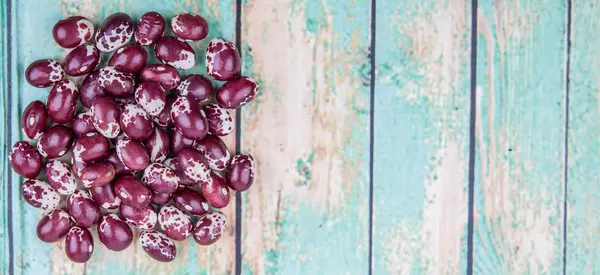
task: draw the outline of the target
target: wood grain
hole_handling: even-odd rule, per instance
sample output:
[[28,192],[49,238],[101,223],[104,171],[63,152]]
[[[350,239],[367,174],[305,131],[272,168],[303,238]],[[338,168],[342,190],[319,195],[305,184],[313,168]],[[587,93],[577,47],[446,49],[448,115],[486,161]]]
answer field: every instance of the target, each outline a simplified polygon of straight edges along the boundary
[[374,274],[457,274],[465,272],[466,266],[467,187],[469,120],[469,105],[470,1],[416,1],[377,1],[376,67],[374,165],[374,214],[373,236]]
[[568,215],[567,224],[567,273],[600,274],[600,207],[600,180],[598,170],[600,166],[600,102],[600,57],[597,50],[597,46],[600,42],[600,38],[595,30],[600,29],[600,5],[592,1],[573,1],[572,8],[571,41],[569,96],[568,152],[567,211]]
[[[13,143],[23,138],[20,132],[20,115],[24,107],[33,100],[45,100],[48,90],[35,88],[25,82],[23,74],[28,64],[33,61],[40,58],[60,58],[60,51],[54,45],[51,33],[53,23],[39,24],[35,22],[49,22],[56,21],[51,16],[61,17],[57,1],[52,5],[48,5],[45,10],[37,9],[38,4],[31,1],[11,1],[12,13],[10,17],[12,28],[10,33],[11,37],[12,75],[11,83],[12,89],[12,97],[10,101],[12,108],[12,113],[10,117],[12,124],[11,140]],[[12,216],[14,252],[13,259],[14,270],[16,274],[48,274],[52,271],[65,270],[60,267],[52,266],[51,255],[56,255],[53,251],[58,250],[58,245],[53,245],[42,243],[35,234],[35,227],[43,214],[26,204],[22,198],[20,191],[21,178],[15,173],[11,173],[12,179]],[[31,16],[37,19],[36,21],[27,19],[24,14],[27,9],[31,12]],[[45,47],[39,45],[53,45]],[[39,35],[43,33],[47,35]]]
[[[254,187],[242,194],[242,274],[367,274],[372,267],[372,274],[463,274],[467,266],[467,200],[469,137],[471,0],[429,0],[413,1],[377,0],[375,49],[371,49],[370,0],[337,1],[333,0],[243,0],[241,24],[243,74],[254,77],[262,88],[256,100],[241,109],[241,151],[257,158],[258,170]],[[476,126],[473,274],[562,274],[563,246],[567,245],[566,273],[600,274],[600,179],[597,171],[600,166],[600,59],[597,52],[600,5],[591,1],[572,1],[571,72],[566,71],[567,1],[480,0],[477,11]],[[117,11],[128,12],[135,20],[146,11],[155,10],[169,18],[188,10],[203,15],[211,25],[208,39],[191,45],[197,50],[197,67],[184,73],[205,73],[203,53],[209,38],[220,36],[235,42],[236,0],[49,0],[9,0],[13,12],[9,16],[5,2],[0,5],[0,109],[5,119],[0,120],[0,154],[6,156],[13,143],[24,138],[19,130],[21,110],[32,100],[44,100],[49,90],[31,87],[22,76],[29,62],[41,58],[63,58],[68,51],[59,48],[51,38],[52,25],[59,19],[79,13],[98,23],[106,16]],[[34,228],[43,214],[25,203],[20,195],[21,178],[11,172],[6,157],[0,159],[0,272],[7,273],[10,264],[8,232],[12,228],[14,274],[231,274],[235,273],[235,199],[224,211],[229,221],[227,234],[213,247],[200,247],[192,241],[178,242],[178,258],[169,264],[153,262],[136,244],[121,253],[110,252],[95,238],[95,256],[86,264],[72,264],[65,256],[62,242],[49,245],[38,240]],[[369,268],[369,142],[374,142],[372,256],[373,264]],[[370,110],[370,50],[375,51],[375,84],[374,109]],[[568,117],[568,157],[565,150],[566,73],[570,74]],[[374,140],[369,140],[370,111],[374,111]],[[235,151],[235,133],[225,139],[231,152]],[[562,209],[565,186],[568,209]],[[12,200],[9,225],[8,196]],[[566,211],[567,232],[562,231]],[[6,184],[12,182],[10,195]]]
[[565,74],[565,6],[563,1],[480,1],[478,13],[476,136],[474,244],[474,274],[541,274],[562,272],[563,172],[564,168]]
[[[199,43],[191,43],[197,54],[197,67],[184,73],[205,73],[204,60],[204,51],[209,39],[218,36],[233,40],[235,29],[235,4],[233,0],[221,1],[214,0],[198,2],[189,0],[167,1],[142,1],[124,0],[118,1],[82,0],[75,1],[65,0],[54,0],[50,3],[40,0],[12,1],[13,8],[12,19],[14,28],[13,35],[13,77],[13,98],[10,99],[13,106],[12,122],[13,128],[13,141],[23,138],[17,130],[20,125],[18,119],[23,108],[32,100],[45,100],[49,89],[33,88],[24,81],[23,72],[28,64],[37,58],[62,58],[67,52],[54,44],[51,33],[52,26],[59,19],[73,15],[84,15],[99,25],[102,19],[112,13],[119,11],[129,13],[135,21],[145,12],[153,10],[161,13],[168,19],[172,18],[175,14],[188,11],[200,14],[206,18],[209,23],[210,33],[208,38]],[[121,253],[110,252],[95,238],[95,254],[87,264],[73,264],[65,256],[62,242],[54,244],[45,244],[38,240],[35,233],[35,226],[42,214],[25,203],[21,198],[19,186],[22,180],[12,173],[13,187],[12,193],[14,214],[15,274],[83,274],[103,274],[109,271],[113,274],[145,273],[162,274],[187,273],[220,274],[232,273],[235,266],[235,227],[230,226],[225,236],[216,245],[209,247],[201,247],[190,240],[178,243],[178,257],[174,262],[167,264],[158,263],[146,255],[136,243]],[[235,225],[235,201],[223,211],[229,218],[229,225]],[[225,139],[231,150],[235,150],[234,135]]]
[[243,194],[242,255],[243,274],[366,274],[368,269],[368,165],[369,61],[368,57],[369,35],[369,1],[265,1],[249,0],[244,3],[242,10],[242,32],[244,69],[243,74],[255,77],[259,82],[261,92],[253,102],[242,109],[242,152],[251,153],[257,160],[258,171],[254,186]]
[[10,117],[8,106],[10,99],[7,91],[9,83],[8,50],[8,40],[9,38],[7,30],[8,26],[7,5],[0,5],[0,107],[0,113],[4,119],[0,119],[0,147],[0,178],[1,187],[0,188],[0,272],[4,273],[8,272],[10,263],[9,216],[8,202],[9,193],[7,188],[11,172],[10,165],[6,156],[8,155],[12,144],[10,144],[8,135],[10,127],[8,117]]

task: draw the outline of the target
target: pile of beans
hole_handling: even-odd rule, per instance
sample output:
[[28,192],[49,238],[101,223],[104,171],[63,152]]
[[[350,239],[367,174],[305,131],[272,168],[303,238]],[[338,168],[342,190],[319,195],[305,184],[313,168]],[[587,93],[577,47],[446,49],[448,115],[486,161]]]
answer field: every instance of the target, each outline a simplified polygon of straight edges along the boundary
[[[73,16],[57,22],[52,31],[57,45],[71,50],[62,61],[43,59],[32,62],[25,71],[25,79],[34,87],[51,87],[45,104],[40,101],[31,102],[23,112],[21,122],[27,140],[15,143],[9,155],[9,160],[14,171],[26,179],[21,188],[24,199],[32,206],[43,210],[45,215],[37,224],[37,235],[42,242],[52,243],[64,239],[65,253],[72,261],[82,263],[89,260],[94,250],[94,239],[89,228],[96,226],[99,240],[108,250],[121,251],[131,245],[135,236],[146,253],[156,260],[167,262],[176,258],[175,241],[181,241],[191,236],[200,245],[210,245],[217,241],[225,231],[227,218],[218,210],[230,204],[231,190],[246,191],[253,183],[255,164],[250,154],[231,155],[221,137],[232,133],[234,126],[229,110],[244,106],[256,96],[259,87],[252,78],[240,75],[241,63],[240,56],[234,44],[221,38],[209,40],[205,55],[207,76],[192,73],[181,78],[180,71],[191,69],[196,65],[196,53],[190,44],[205,39],[209,31],[206,20],[197,14],[185,13],[173,17],[169,26],[174,36],[165,36],[166,23],[163,16],[155,12],[148,12],[140,17],[135,28],[131,16],[118,12],[107,17],[96,31],[93,23],[81,16]],[[153,52],[160,64],[148,64],[148,52]],[[218,90],[209,78],[225,82]],[[109,56],[107,66],[100,65],[103,55]]]

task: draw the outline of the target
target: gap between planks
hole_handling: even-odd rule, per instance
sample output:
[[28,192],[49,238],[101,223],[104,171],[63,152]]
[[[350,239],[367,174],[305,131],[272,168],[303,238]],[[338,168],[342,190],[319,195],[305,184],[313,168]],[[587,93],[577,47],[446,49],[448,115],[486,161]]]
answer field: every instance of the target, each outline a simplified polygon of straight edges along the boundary
[[376,52],[376,0],[371,0],[370,21],[371,40],[370,43],[370,87],[370,106],[369,129],[369,138],[370,142],[369,147],[369,206],[368,212],[369,212],[368,220],[368,247],[368,269],[369,275],[373,274],[373,208],[374,186],[374,120],[375,112],[374,108],[375,104],[375,86],[376,74],[375,69],[376,64],[375,60]]
[[[236,206],[235,212],[236,216],[235,221],[235,274],[240,275],[242,272],[242,255],[241,251],[242,241],[241,235],[242,229],[242,213],[241,209],[242,203],[242,197],[240,192],[236,192],[235,198]],[[241,18],[242,0],[236,0],[236,11],[235,34],[235,41],[237,49],[242,60],[243,60],[243,55],[241,37]],[[235,154],[241,154],[241,133],[242,129],[241,124],[241,108],[236,111],[235,140]]]
[[470,114],[469,137],[468,188],[468,214],[467,245],[467,274],[469,275],[473,274],[473,251],[474,207],[474,196],[475,174],[475,150],[476,142],[475,138],[476,124],[476,98],[477,52],[477,18],[478,0],[472,0],[471,5],[471,44],[470,83]]

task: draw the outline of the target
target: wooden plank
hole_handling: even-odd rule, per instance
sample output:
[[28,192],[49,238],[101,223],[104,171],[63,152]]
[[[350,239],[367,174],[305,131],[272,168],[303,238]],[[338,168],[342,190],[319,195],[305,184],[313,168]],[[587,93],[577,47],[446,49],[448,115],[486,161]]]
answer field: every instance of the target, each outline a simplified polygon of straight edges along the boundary
[[600,5],[592,1],[573,1],[572,8],[569,98],[568,150],[567,209],[567,273],[600,274],[600,202],[600,179],[598,173],[600,149],[600,130],[598,126],[600,122],[600,100],[598,96],[600,89],[600,58],[596,49],[600,38],[595,32],[600,26]]
[[373,274],[462,274],[466,268],[467,182],[469,131],[469,94],[470,18],[471,10],[470,1],[404,1],[385,0],[377,1],[376,20],[376,76],[374,136],[374,200],[373,249],[374,261]]
[[[47,5],[43,10],[38,8],[40,3],[35,3],[31,1],[11,1],[12,13],[10,18],[12,27],[9,34],[11,38],[12,74],[11,84],[12,88],[12,96],[9,100],[13,110],[10,117],[12,124],[11,138],[12,144],[24,138],[20,132],[20,114],[27,103],[36,100],[44,101],[49,90],[35,88],[26,83],[24,76],[24,72],[29,63],[39,58],[60,58],[60,51],[54,44],[51,33],[52,26],[56,20],[53,16],[60,16],[60,10],[58,5]],[[49,274],[54,268],[51,256],[61,256],[65,253],[57,253],[59,244],[51,245],[43,243],[37,238],[35,231],[37,223],[43,215],[38,210],[29,206],[22,198],[20,191],[20,186],[23,180],[15,172],[11,173],[12,181],[12,206],[14,255],[13,260],[15,274]],[[26,10],[30,12],[31,16],[25,16]],[[63,256],[56,260],[67,258]],[[39,45],[53,45],[42,47]]]
[[[10,165],[6,157],[10,151],[9,131],[10,127],[8,119],[2,119],[0,122],[0,144],[4,145],[0,147],[0,155],[3,156],[0,160],[0,165],[1,169],[0,180],[2,184],[0,188],[0,273],[5,274],[9,272],[10,255],[9,216],[10,211],[8,202],[10,194],[8,188],[10,173]],[[10,118],[9,111],[7,107],[10,101],[8,91],[7,93],[9,83],[8,74],[9,69],[8,66],[9,57],[7,53],[8,47],[8,34],[7,30],[9,21],[7,19],[7,5],[0,5],[0,107],[0,112],[3,118]]]
[[[105,16],[118,11],[129,13],[135,20],[146,11],[154,10],[159,12],[169,19],[179,12],[190,11],[203,15],[209,23],[210,31],[209,37],[201,42],[191,44],[197,52],[197,66],[192,70],[187,70],[186,74],[194,72],[205,74],[203,53],[208,40],[213,37],[220,36],[233,40],[235,28],[235,5],[233,0],[221,1],[213,0],[200,2],[185,0],[174,1],[166,4],[161,1],[139,2],[127,0],[123,1],[103,1],[97,0],[59,1],[26,0],[13,2],[13,35],[13,47],[14,65],[12,69],[13,75],[13,97],[11,101],[14,107],[12,116],[13,128],[18,129],[20,112],[32,100],[44,100],[49,89],[33,88],[24,81],[23,72],[30,62],[41,57],[59,58],[68,52],[57,47],[52,39],[51,32],[52,26],[58,19],[76,14],[83,15],[96,22],[96,27]],[[232,273],[235,265],[235,228],[235,202],[224,211],[229,218],[230,227],[226,235],[216,244],[208,248],[198,246],[191,240],[178,243],[178,257],[173,263],[165,264],[155,262],[142,251],[137,244],[120,253],[110,252],[95,238],[96,250],[94,256],[86,265],[70,263],[64,254],[61,243],[51,245],[43,243],[36,238],[35,227],[41,215],[22,200],[19,188],[13,188],[14,213],[15,251],[15,272],[24,274],[73,273],[102,274],[109,271],[113,274],[126,274],[136,272],[171,273],[212,273],[219,274]],[[226,139],[231,150],[235,150],[233,136]],[[12,179],[17,187],[21,181],[13,172]],[[13,132],[13,141],[20,140],[19,132]]]
[[258,170],[253,188],[243,194],[242,215],[242,274],[366,274],[368,270],[368,177],[369,137],[368,133],[369,105],[369,67],[368,49],[370,42],[369,1],[301,1],[297,0],[265,1],[247,0],[242,7],[242,34],[244,67],[243,74],[252,76],[259,81],[261,92],[253,102],[241,110],[243,129],[241,151],[250,153],[256,158]]
[[478,10],[476,142],[475,175],[474,260],[474,274],[556,274],[562,272],[562,246],[564,146],[565,101],[564,96],[565,78],[564,74],[565,46],[565,1],[480,1]]

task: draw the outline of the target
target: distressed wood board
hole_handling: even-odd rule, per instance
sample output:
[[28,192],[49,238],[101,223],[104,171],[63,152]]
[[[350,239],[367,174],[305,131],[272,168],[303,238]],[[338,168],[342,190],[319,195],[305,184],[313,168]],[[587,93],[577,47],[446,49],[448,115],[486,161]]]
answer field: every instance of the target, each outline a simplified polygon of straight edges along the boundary
[[582,1],[574,1],[572,8],[569,98],[568,137],[567,203],[566,268],[567,272],[579,272],[583,274],[600,274],[600,213],[600,176],[598,170],[600,166],[600,132],[598,126],[600,122],[600,61],[595,45],[600,42],[600,37],[593,30],[600,28],[600,19],[597,15],[600,11],[600,7],[597,3]]
[[560,1],[481,1],[477,13],[478,27],[477,38],[476,135],[475,167],[474,270],[476,274],[525,274],[562,273],[563,245],[563,207],[565,94],[565,4]]
[[244,193],[242,208],[242,256],[243,274],[332,274],[336,273],[363,274],[368,271],[368,156],[369,134],[368,122],[370,90],[368,85],[369,61],[368,55],[369,39],[369,1],[344,2],[332,1],[248,1],[242,7],[242,33],[244,64],[243,74],[251,75],[260,81],[262,91],[252,104],[242,110],[241,149],[254,155],[257,160],[259,185]]
[[[10,170],[7,157],[0,159],[0,272],[18,274],[436,274],[600,274],[600,212],[598,120],[598,35],[600,4],[591,1],[393,0],[199,0],[3,0],[0,6],[0,109],[4,119],[0,120],[0,154],[6,156],[12,144],[24,138],[20,130],[20,113],[31,100],[45,100],[49,89],[32,88],[22,77],[28,63],[40,58],[63,58],[67,52],[55,45],[50,32],[56,20],[80,13],[98,24],[107,15],[122,10],[137,20],[143,12],[154,10],[169,18],[180,12],[197,12],[209,21],[210,38],[219,36],[238,43],[243,62],[242,74],[256,78],[261,88],[258,97],[236,114],[236,132],[224,139],[232,152],[250,152],[257,160],[256,184],[249,191],[236,195],[225,211],[229,226],[225,236],[214,246],[200,247],[190,240],[177,243],[178,259],[168,264],[154,262],[136,244],[120,253],[109,252],[97,239],[93,258],[85,264],[69,263],[60,243],[48,244],[38,241],[34,228],[42,214],[24,202],[19,191],[22,180]],[[192,45],[198,53],[197,66],[183,74],[204,73],[203,54],[208,39]]]
[[390,0],[377,2],[376,65],[374,135],[373,251],[374,255],[373,274],[459,274],[464,272],[466,267],[467,207],[467,182],[469,127],[469,70],[471,5],[469,1],[396,1]]

